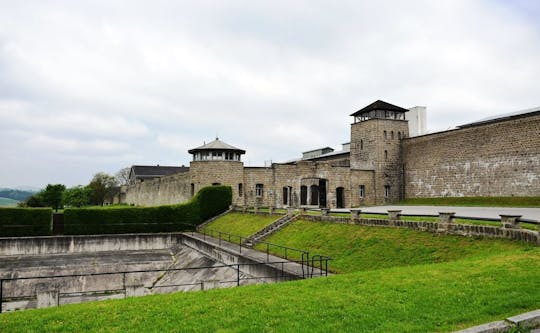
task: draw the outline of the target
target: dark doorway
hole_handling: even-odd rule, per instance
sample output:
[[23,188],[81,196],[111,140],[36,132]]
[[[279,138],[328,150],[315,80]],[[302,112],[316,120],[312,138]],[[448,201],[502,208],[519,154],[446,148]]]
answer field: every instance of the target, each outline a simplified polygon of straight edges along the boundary
[[337,188],[336,189],[336,207],[339,208],[344,208],[345,204],[344,199],[344,189],[343,187],[339,187]]
[[307,186],[302,185],[300,189],[300,204],[303,205],[307,205]]
[[289,201],[288,203],[289,194],[288,187],[283,187],[283,205],[288,205]]
[[315,206],[319,204],[319,189],[317,185],[311,185],[310,188],[310,205],[315,205]]
[[326,200],[327,202],[326,193],[326,180],[324,179],[319,179],[319,184],[318,188],[319,192],[319,206],[325,208],[327,205]]

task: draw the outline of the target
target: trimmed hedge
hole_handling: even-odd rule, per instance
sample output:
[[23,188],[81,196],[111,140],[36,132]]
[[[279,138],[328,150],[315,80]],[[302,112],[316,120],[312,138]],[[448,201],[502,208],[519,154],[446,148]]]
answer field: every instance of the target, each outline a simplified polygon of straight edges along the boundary
[[160,232],[174,232],[192,230],[199,224],[210,218],[227,210],[232,201],[232,189],[227,186],[212,186],[201,189],[190,201],[182,204],[147,207],[119,207],[114,209],[98,208],[65,209],[64,214],[64,234],[76,235],[87,234],[147,233]]
[[0,208],[0,237],[40,236],[44,236],[51,235],[52,231],[52,209],[48,208]]

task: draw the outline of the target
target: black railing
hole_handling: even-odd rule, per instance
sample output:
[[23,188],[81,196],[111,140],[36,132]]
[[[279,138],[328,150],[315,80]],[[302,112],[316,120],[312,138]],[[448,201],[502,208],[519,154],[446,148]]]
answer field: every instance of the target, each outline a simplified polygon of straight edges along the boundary
[[[141,270],[113,272],[55,275],[11,278],[6,278],[0,279],[0,313],[3,313],[3,304],[14,301],[37,299],[38,292],[30,295],[13,295],[5,297],[5,288],[7,283],[15,283],[18,281],[28,281],[35,280],[37,285],[40,281],[46,281],[55,287],[56,285],[54,280],[63,279],[65,284],[65,279],[87,277],[97,277],[116,276],[121,277],[121,282],[116,280],[115,288],[108,288],[97,290],[86,290],[66,292],[62,292],[58,289],[58,296],[92,296],[116,294],[122,294],[127,298],[127,287],[131,287],[126,282],[126,277],[131,274],[154,273],[167,273],[183,271],[194,271],[206,269],[210,269],[214,270],[219,268],[232,269],[237,273],[233,280],[214,281],[215,283],[240,286],[243,281],[257,280],[261,282],[274,281],[285,281],[289,280],[311,278],[317,276],[328,276],[327,270],[329,257],[324,257],[320,263],[319,268],[319,272],[314,273],[313,270],[308,274],[301,276],[294,274],[287,270],[287,265],[294,265],[301,262],[292,260],[266,262],[262,263],[248,263],[180,268]],[[260,265],[273,267],[275,274],[259,276],[255,276],[251,268],[248,273],[243,273],[242,267],[249,266],[262,266]],[[141,287],[146,289],[169,288],[178,288],[193,286],[199,286],[202,291],[206,280],[194,283],[155,285],[148,287]],[[15,286],[11,286],[11,290],[16,290]],[[35,285],[31,289],[36,290]]]
[[[321,271],[318,275],[328,276],[328,261],[333,259],[330,257],[317,254],[310,256],[309,251],[294,248],[267,242],[263,241],[257,241],[257,246],[265,248],[266,258],[267,264],[270,260],[270,255],[274,255],[289,260],[289,258],[301,265],[302,275],[303,278],[315,276],[313,274],[313,268],[319,268]],[[199,231],[205,241],[208,236],[217,239],[219,246],[222,246],[222,240],[234,244],[238,245],[238,251],[242,254],[242,248],[248,249],[252,249],[254,244],[246,244],[245,241],[249,240],[249,237],[240,236],[221,231],[206,228]],[[318,258],[325,261],[325,265],[320,265],[319,267],[315,267],[313,258]],[[271,251],[271,249],[277,249],[277,251]],[[197,234],[192,233],[192,237]],[[238,243],[234,242],[236,239]]]

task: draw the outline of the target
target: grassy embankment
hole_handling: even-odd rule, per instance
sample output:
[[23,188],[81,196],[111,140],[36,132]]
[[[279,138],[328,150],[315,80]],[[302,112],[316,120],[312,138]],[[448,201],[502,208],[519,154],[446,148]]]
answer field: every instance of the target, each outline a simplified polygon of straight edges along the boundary
[[[232,234],[238,236],[247,237],[252,235],[278,219],[280,216],[271,216],[257,215],[246,213],[233,212],[225,215],[214,221],[210,225],[205,227],[203,230],[214,233],[212,235],[218,237],[219,235],[215,232],[222,232]],[[238,243],[239,239],[234,237],[230,239],[231,242]],[[221,238],[229,240],[228,236],[223,234]]]
[[447,206],[469,206],[492,207],[540,207],[540,197],[439,197],[437,198],[416,198],[403,200],[399,203],[402,205],[424,205]]
[[[456,236],[442,236],[411,230],[301,221],[296,221],[268,239],[275,243],[306,249],[336,257],[331,265],[336,271],[349,273],[318,279],[200,292],[153,296],[123,300],[89,303],[0,315],[0,332],[81,331],[134,332],[148,331],[297,332],[321,332],[336,331],[359,332],[433,332],[450,331],[503,318],[540,307],[540,248],[504,240],[474,239]],[[224,231],[239,233],[232,224],[225,225],[221,218],[214,223],[221,223]]]

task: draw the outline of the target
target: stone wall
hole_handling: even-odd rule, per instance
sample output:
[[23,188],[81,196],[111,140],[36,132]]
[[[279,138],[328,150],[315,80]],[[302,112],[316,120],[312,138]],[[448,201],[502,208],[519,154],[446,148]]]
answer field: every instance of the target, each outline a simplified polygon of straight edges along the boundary
[[526,117],[428,135],[403,140],[403,155],[405,175],[405,194],[406,198],[427,197],[464,196],[540,196],[540,115]]
[[125,187],[124,201],[122,203],[132,204],[142,206],[151,206],[181,203],[187,201],[191,198],[190,187],[190,172],[185,172],[147,181],[141,182]]

